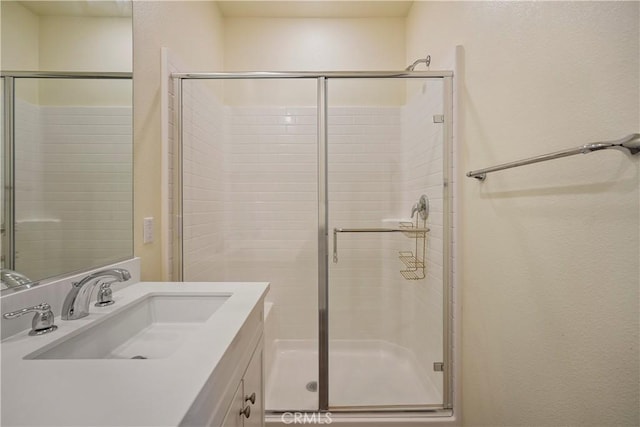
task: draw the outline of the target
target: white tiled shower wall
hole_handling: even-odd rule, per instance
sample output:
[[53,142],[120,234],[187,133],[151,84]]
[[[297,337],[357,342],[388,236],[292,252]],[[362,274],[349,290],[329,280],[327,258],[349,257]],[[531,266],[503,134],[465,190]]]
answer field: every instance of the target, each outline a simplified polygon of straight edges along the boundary
[[[196,82],[193,86],[185,82],[185,230],[185,280],[271,281],[272,286],[269,298],[274,304],[280,339],[317,339],[317,158],[316,135],[317,113],[315,107],[223,107],[219,97]],[[407,348],[415,353],[422,369],[441,390],[442,374],[433,372],[432,363],[442,361],[442,239],[443,235],[442,164],[442,124],[433,123],[433,114],[443,114],[441,84],[430,82],[416,92],[403,107],[329,107],[329,231],[336,227],[395,227],[398,219],[408,218],[412,206],[421,194],[427,194],[431,202],[427,256],[427,279],[407,282],[398,272],[404,267],[397,257],[398,250],[413,250],[415,242],[401,234],[340,234],[338,244],[339,263],[330,265],[330,333],[332,339],[367,339],[384,340]]]
[[225,149],[226,213],[225,238],[226,254],[225,258],[226,276],[228,280],[271,281],[270,299],[275,302],[273,314],[281,339],[315,339],[317,335],[317,186],[316,109],[312,107],[227,107],[226,112],[227,129]]
[[16,103],[16,257],[16,268],[30,277],[41,278],[59,274],[63,271],[74,271],[100,262],[117,260],[131,254],[132,168],[132,154],[131,134],[132,113],[130,107],[67,107],[37,106],[19,99]]
[[[336,228],[389,228],[398,226],[399,179],[401,174],[401,107],[334,107],[329,109],[328,125],[329,230]],[[394,247],[399,241],[403,243],[406,238],[402,234],[363,233],[339,233],[337,237],[338,262],[330,264],[329,277],[330,339],[381,340],[394,342],[398,332],[398,313],[390,303],[397,298],[397,284],[400,266]],[[332,235],[329,247],[334,247]]]
[[219,98],[200,84],[184,84],[185,109],[184,132],[184,234],[184,273],[187,280],[271,281],[272,286],[269,298],[277,302],[278,308],[273,314],[280,326],[280,338],[314,338],[317,333],[317,246],[315,242],[317,233],[316,108],[262,108],[222,107]]
[[183,237],[184,269],[185,281],[201,281],[224,280],[224,238],[225,220],[224,216],[225,186],[223,165],[224,159],[223,149],[224,133],[224,108],[218,98],[206,87],[206,83],[186,81],[183,85],[183,136],[183,208],[184,216]]

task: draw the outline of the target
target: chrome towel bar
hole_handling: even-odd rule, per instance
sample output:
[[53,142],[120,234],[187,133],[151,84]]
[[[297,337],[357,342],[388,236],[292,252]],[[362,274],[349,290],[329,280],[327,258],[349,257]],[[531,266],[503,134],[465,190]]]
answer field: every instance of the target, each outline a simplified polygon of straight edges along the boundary
[[481,181],[486,180],[486,174],[492,172],[560,158],[580,154],[586,154],[595,151],[607,149],[616,149],[634,155],[640,154],[640,133],[634,133],[617,140],[612,141],[596,142],[583,145],[578,147],[530,158],[503,164],[487,168],[468,172],[465,176],[475,178]]
[[333,228],[333,262],[336,263],[338,262],[337,250],[337,233],[384,233],[401,232],[406,234],[410,233],[414,234],[425,233],[431,230],[428,228]]

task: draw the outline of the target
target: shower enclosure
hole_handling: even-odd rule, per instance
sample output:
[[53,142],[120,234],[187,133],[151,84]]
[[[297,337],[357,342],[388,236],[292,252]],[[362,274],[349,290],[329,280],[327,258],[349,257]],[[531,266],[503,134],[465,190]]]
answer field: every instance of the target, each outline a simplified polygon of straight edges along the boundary
[[452,73],[447,71],[403,72],[239,73],[174,74],[175,133],[173,207],[176,218],[173,237],[173,278],[188,281],[270,281],[265,327],[265,400],[267,412],[329,410],[333,412],[433,416],[451,414],[453,400],[452,377],[451,203]]

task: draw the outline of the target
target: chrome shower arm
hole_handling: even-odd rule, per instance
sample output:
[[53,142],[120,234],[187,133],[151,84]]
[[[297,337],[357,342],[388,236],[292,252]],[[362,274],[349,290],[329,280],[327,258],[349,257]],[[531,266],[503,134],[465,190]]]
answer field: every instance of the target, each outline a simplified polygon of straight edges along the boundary
[[415,68],[418,64],[423,63],[425,64],[427,68],[430,66],[431,58],[430,54],[429,56],[428,54],[425,58],[419,59],[415,61],[404,70],[407,71],[414,71]]

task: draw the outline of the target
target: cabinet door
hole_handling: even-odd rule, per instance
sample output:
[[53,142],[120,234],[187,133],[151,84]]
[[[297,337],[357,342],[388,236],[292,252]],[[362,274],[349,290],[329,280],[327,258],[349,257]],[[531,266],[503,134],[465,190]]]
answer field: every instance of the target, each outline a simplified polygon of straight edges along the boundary
[[[257,347],[248,366],[243,378],[244,388],[244,395],[245,405],[251,406],[251,413],[250,417],[244,419],[244,427],[264,427],[264,398],[263,375],[263,346],[262,341]],[[252,404],[249,399],[255,392],[255,403]]]
[[243,391],[243,385],[241,380],[238,386],[233,398],[232,402],[223,420],[222,427],[243,427],[244,416],[241,415],[241,412],[244,406]]

